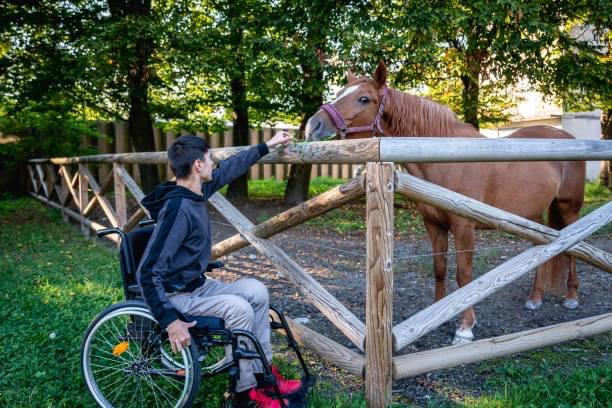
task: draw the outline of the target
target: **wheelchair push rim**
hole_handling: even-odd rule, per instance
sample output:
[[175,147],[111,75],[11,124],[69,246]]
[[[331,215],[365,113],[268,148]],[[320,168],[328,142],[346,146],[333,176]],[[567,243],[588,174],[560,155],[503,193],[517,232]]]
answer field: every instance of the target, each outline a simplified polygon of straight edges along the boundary
[[[86,384],[91,394],[99,405],[105,407],[133,406],[178,407],[186,406],[193,400],[199,384],[199,367],[193,347],[183,348],[182,352],[173,354],[166,336],[162,336],[159,324],[145,307],[116,305],[103,312],[90,324],[82,348],[82,368]],[[171,357],[171,361],[178,364],[169,364],[167,357]]]

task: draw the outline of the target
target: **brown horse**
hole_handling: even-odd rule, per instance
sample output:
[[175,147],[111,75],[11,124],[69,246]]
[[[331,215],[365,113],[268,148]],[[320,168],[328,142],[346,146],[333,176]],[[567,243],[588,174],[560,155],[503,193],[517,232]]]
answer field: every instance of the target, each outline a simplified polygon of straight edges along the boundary
[[[403,164],[410,174],[493,206],[541,223],[545,210],[549,227],[560,229],[577,220],[583,201],[585,173],[585,162],[505,162],[485,163]],[[343,138],[363,138],[375,136],[484,137],[474,127],[458,120],[449,108],[426,99],[387,88],[386,82],[387,74],[386,66],[381,62],[372,77],[357,77],[349,71],[347,75],[348,82],[338,93],[335,101],[326,105],[309,120],[306,129],[306,140],[320,140],[334,134]],[[446,295],[448,235],[450,231],[454,237],[457,254],[457,282],[460,288],[472,281],[472,269],[475,229],[483,227],[463,218],[424,204],[417,203],[417,210],[421,214],[435,254],[433,258],[435,281],[435,301],[439,300]],[[532,292],[525,305],[529,310],[541,307],[544,290],[558,293],[566,289],[563,305],[571,310],[578,306],[576,263],[573,257],[559,255],[537,269]],[[573,139],[572,135],[562,130],[544,126],[534,126],[518,130],[508,137],[520,138]],[[472,341],[472,329],[476,321],[473,307],[464,311],[453,344]]]

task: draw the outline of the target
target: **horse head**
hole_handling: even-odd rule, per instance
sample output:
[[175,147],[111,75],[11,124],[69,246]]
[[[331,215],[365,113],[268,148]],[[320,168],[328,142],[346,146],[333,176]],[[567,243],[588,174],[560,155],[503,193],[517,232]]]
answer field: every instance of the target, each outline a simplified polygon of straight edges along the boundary
[[386,85],[387,75],[387,69],[384,63],[380,62],[371,78],[363,76],[357,77],[349,70],[347,74],[347,84],[336,94],[336,98],[333,102],[323,105],[319,111],[308,120],[305,131],[306,140],[313,141],[323,140],[332,137],[338,137],[342,139],[364,138],[383,133],[380,125],[388,90]]

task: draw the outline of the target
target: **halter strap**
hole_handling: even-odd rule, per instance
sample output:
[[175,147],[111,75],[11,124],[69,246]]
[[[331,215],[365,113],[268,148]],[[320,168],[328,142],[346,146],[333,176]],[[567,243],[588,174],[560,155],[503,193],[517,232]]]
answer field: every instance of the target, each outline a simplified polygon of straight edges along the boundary
[[383,96],[379,105],[377,113],[373,123],[369,126],[351,127],[347,127],[342,115],[333,104],[330,103],[322,105],[321,109],[325,111],[333,122],[340,134],[341,139],[345,139],[348,134],[367,131],[371,131],[374,137],[376,130],[382,135],[384,132],[380,125],[384,110],[385,103],[388,95],[388,87],[385,85],[383,89]]

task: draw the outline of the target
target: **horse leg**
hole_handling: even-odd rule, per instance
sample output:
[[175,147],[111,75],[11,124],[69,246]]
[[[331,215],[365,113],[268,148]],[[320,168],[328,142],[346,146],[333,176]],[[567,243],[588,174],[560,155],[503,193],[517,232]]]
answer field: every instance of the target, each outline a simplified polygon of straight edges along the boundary
[[446,296],[447,288],[446,284],[447,268],[448,233],[448,230],[433,223],[425,221],[424,224],[432,244],[433,254],[433,261],[435,281],[435,300],[436,302]]
[[536,270],[536,274],[533,285],[532,292],[525,304],[525,308],[531,310],[535,310],[539,309],[542,305],[543,301],[544,285],[544,272],[542,267],[538,267]]
[[[582,205],[582,200],[577,201],[568,199],[564,200],[560,199],[552,206],[549,212],[549,224],[556,229],[561,229],[574,222],[579,218],[579,212]],[[559,260],[560,268],[567,270],[568,275],[567,284],[567,288],[563,305],[567,309],[573,310],[579,306],[578,294],[577,292],[579,284],[576,267],[576,261],[575,257],[570,256],[563,254],[556,256]]]
[[[456,276],[458,285],[460,288],[471,282],[473,269],[473,255],[475,228],[474,224],[461,220],[460,222],[454,223],[451,229],[455,239],[455,246],[457,253],[457,272]],[[455,334],[452,344],[463,344],[471,342],[474,336],[472,330],[476,322],[475,310],[471,307],[463,311],[461,322]]]
[[[564,289],[560,287],[564,282],[561,281],[567,272],[567,289],[563,306],[568,309],[576,309],[579,304],[577,291],[579,283],[576,268],[576,262],[575,258],[564,254],[559,254],[539,267],[537,269],[532,293],[525,304],[526,308],[533,310],[537,309],[541,307],[543,294],[547,287],[550,291],[558,293]],[[555,199],[551,204],[548,211],[548,226],[559,230],[576,221],[579,217],[579,210],[582,203],[581,201]]]

